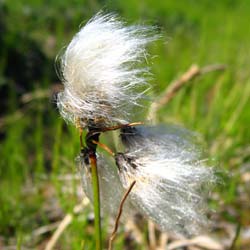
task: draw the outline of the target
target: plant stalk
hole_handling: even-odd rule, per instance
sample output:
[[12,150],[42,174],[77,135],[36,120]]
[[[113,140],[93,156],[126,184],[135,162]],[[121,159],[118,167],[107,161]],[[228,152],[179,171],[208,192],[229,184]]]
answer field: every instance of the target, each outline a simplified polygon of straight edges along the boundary
[[98,175],[97,164],[96,155],[94,151],[92,151],[89,155],[90,162],[91,166],[92,184],[93,196],[94,214],[95,230],[96,250],[101,250],[102,248],[102,241],[101,222],[100,203],[99,182]]

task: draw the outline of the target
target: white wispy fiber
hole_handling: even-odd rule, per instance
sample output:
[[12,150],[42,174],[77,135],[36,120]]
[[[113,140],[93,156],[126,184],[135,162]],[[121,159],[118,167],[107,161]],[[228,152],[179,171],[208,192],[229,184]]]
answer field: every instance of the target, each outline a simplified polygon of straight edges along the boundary
[[[98,170],[99,184],[100,192],[101,210],[102,214],[108,214],[115,218],[117,214],[120,202],[126,190],[123,187],[119,178],[116,167],[111,164],[102,154],[98,154],[98,166],[97,164]],[[88,155],[83,152],[82,151],[76,159],[77,168],[79,172],[84,192],[91,202],[93,202],[92,180],[91,173],[91,167],[89,163]],[[127,201],[124,206],[122,218],[126,218],[132,216],[135,210],[129,201]]]
[[57,102],[61,115],[67,120],[74,123],[81,117],[82,126],[87,126],[89,122],[101,126],[113,123],[123,123],[128,119],[131,108],[138,103],[148,85],[145,77],[148,73],[148,69],[142,66],[142,64],[147,56],[146,45],[157,38],[152,27],[140,26],[139,25],[127,26],[113,14],[104,14],[100,13],[95,16],[75,35],[63,54],[60,59],[60,70],[64,86],[64,91],[59,93]]
[[145,127],[140,127],[122,129],[121,137],[126,149],[125,153],[118,153],[116,156],[116,162],[118,166],[120,179],[125,189],[128,188],[132,181],[136,179],[136,183],[130,194],[130,201],[137,210],[160,226],[163,231],[171,231],[179,234],[190,235],[201,233],[203,229],[208,227],[209,224],[206,216],[207,208],[206,200],[209,186],[215,181],[214,168],[206,166],[206,161],[201,159],[201,153],[198,146],[195,142],[195,135],[188,131],[174,126],[160,127]]

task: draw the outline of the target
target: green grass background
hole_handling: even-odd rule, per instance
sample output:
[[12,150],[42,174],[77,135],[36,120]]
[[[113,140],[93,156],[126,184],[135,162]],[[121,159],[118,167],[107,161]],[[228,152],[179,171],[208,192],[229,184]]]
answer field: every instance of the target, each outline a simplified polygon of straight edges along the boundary
[[[60,177],[76,173],[74,159],[79,150],[77,131],[72,127],[66,125],[59,115],[52,98],[37,98],[25,104],[20,101],[22,96],[28,92],[50,89],[53,84],[60,82],[55,73],[54,62],[56,56],[78,30],[80,24],[84,24],[90,17],[101,9],[116,12],[129,23],[144,23],[158,26],[163,38],[151,46],[150,51],[155,56],[150,62],[154,76],[152,81],[154,96],[159,95],[171,81],[179,76],[195,63],[201,66],[218,63],[227,65],[227,70],[222,73],[215,72],[196,79],[180,91],[171,103],[161,109],[158,114],[159,121],[176,123],[198,132],[203,136],[207,144],[210,156],[214,158],[221,169],[228,171],[229,175],[223,187],[219,189],[219,198],[210,206],[216,206],[219,214],[219,220],[242,225],[243,229],[250,226],[250,194],[249,183],[242,181],[242,174],[250,171],[250,27],[249,23],[250,1],[244,0],[197,1],[191,0],[181,1],[131,0],[101,1],[74,0],[70,1],[10,0],[0,2],[0,89],[1,93],[0,148],[0,246],[15,246],[19,249],[42,249],[51,233],[36,237],[31,236],[35,229],[61,219],[63,215],[71,211],[79,201],[79,181],[75,179],[64,181]],[[87,216],[91,210],[89,206],[84,212],[74,218],[72,222],[58,242],[57,249],[94,249],[93,235]],[[121,234],[116,241],[116,249],[124,249],[126,244]],[[235,248],[243,249],[240,237]],[[51,206],[56,206],[55,215],[51,215]],[[134,249],[145,249],[142,245]]]

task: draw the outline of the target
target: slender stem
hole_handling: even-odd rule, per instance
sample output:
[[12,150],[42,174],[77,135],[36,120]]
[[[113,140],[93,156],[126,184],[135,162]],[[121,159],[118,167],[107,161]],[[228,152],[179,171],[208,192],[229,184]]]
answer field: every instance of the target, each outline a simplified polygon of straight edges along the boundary
[[112,244],[116,236],[116,234],[117,232],[120,219],[120,218],[122,214],[124,204],[129,194],[133,188],[136,183],[135,179],[131,184],[126,192],[123,197],[119,206],[118,213],[115,221],[115,225],[112,233],[109,239],[109,243],[108,250],[112,250]]
[[79,137],[80,141],[80,146],[82,150],[84,147],[82,138],[83,132],[82,128],[79,128],[79,132],[80,136],[79,135],[80,139]]
[[117,130],[125,127],[132,127],[140,125],[143,125],[143,122],[132,122],[134,123],[122,124],[116,126],[104,128],[103,127],[102,132],[111,131]]
[[107,145],[100,142],[95,141],[93,140],[92,142],[97,145],[99,146],[107,152],[112,156],[115,156],[115,154]]
[[92,182],[93,198],[94,211],[95,221],[95,232],[96,246],[96,250],[101,250],[102,248],[102,242],[101,227],[101,223],[100,204],[99,185],[98,174],[96,156],[95,151],[94,153],[93,151],[89,153],[89,157],[91,166]]

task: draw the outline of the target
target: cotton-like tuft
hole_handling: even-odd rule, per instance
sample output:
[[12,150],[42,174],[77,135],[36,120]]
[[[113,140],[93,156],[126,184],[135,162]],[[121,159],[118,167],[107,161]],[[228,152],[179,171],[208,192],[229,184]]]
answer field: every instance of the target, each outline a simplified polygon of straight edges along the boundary
[[180,234],[189,236],[201,233],[209,224],[206,214],[207,210],[207,205],[206,200],[209,188],[215,181],[214,168],[207,166],[206,161],[201,159],[201,153],[198,146],[195,141],[197,137],[187,130],[172,126],[164,127],[143,127],[129,128],[122,129],[121,137],[126,149],[124,153],[118,153],[116,156],[116,162],[119,169],[119,175],[124,188],[128,188],[132,181],[136,179],[136,183],[129,196],[130,201],[137,210],[156,223],[164,231],[171,231]]
[[[119,178],[116,167],[111,164],[103,155],[99,154],[97,159],[98,161],[98,175],[100,191],[101,210],[102,214],[108,214],[115,218],[118,212],[118,209],[122,198],[126,190],[123,187]],[[89,162],[88,154],[82,151],[76,159],[76,163],[80,176],[82,185],[84,192],[91,202],[93,202],[92,180],[91,173],[91,168]],[[135,210],[129,201],[126,201],[123,211],[122,218],[127,218],[131,216],[135,213]]]
[[65,120],[75,123],[80,119],[82,128],[94,123],[97,126],[103,126],[118,123],[123,123],[129,120],[130,111],[134,106],[139,104],[142,97],[145,91],[149,86],[145,78],[148,73],[148,68],[142,66],[147,56],[146,45],[157,38],[153,31],[152,27],[140,26],[127,26],[113,14],[102,14],[100,13],[95,16],[75,35],[63,54],[60,59],[60,72],[64,86],[64,91],[58,94],[58,99],[57,104],[61,114]]

